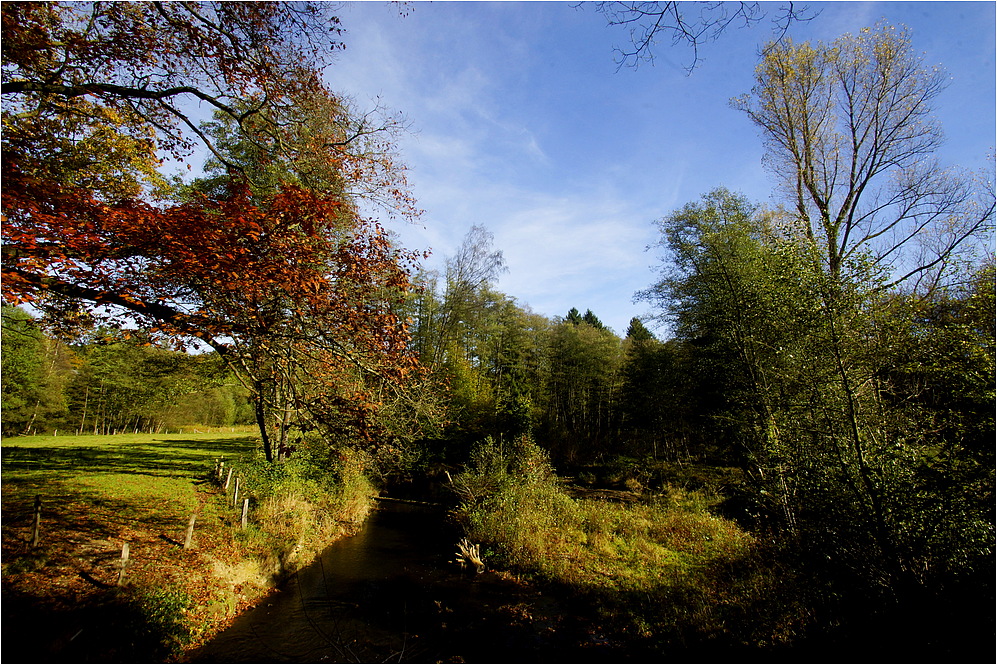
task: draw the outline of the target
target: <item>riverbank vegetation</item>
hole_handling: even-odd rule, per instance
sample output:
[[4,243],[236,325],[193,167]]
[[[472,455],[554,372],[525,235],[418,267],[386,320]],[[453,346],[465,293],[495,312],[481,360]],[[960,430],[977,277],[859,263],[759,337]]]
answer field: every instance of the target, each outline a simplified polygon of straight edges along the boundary
[[588,497],[582,488],[567,486],[553,471],[546,453],[526,437],[505,445],[488,440],[475,448],[468,468],[454,479],[453,490],[461,498],[455,514],[471,538],[485,545],[488,562],[574,594],[595,610],[614,640],[629,641],[635,653],[674,652],[699,647],[709,653],[735,649],[760,652],[792,644],[806,622],[796,595],[784,595],[796,585],[795,574],[781,566],[771,547],[732,520],[715,515],[718,497],[702,490],[685,490],[667,483],[651,493],[620,492],[613,499]]
[[[4,653],[29,661],[49,658],[94,659],[119,662],[174,657],[210,637],[244,609],[254,604],[336,538],[353,532],[369,511],[371,493],[355,453],[343,450],[335,465],[318,466],[303,455],[294,463],[276,467],[259,463],[259,442],[250,429],[198,433],[7,437],[3,443],[3,582],[5,630],[29,633],[45,643],[26,641]],[[241,513],[213,471],[221,458],[238,471],[243,495],[252,505],[246,529],[241,529]],[[35,497],[41,498],[39,545],[31,545]],[[120,580],[122,546],[129,545],[129,561]],[[191,516],[196,520],[190,549],[184,547]]]
[[[401,124],[387,113],[362,111],[321,83],[339,36],[331,3],[4,3],[3,276],[4,588],[45,617],[94,594],[76,568],[105,584],[111,545],[141,541],[165,563],[159,568],[132,567],[137,603],[161,634],[189,630],[171,619],[207,607],[225,615],[243,605],[237,586],[260,588],[309,559],[328,539],[365,518],[371,495],[384,489],[451,501],[455,520],[491,564],[589,600],[584,611],[602,612],[611,637],[647,656],[731,649],[757,657],[781,649],[842,654],[871,640],[944,659],[974,651],[993,625],[995,288],[993,175],[941,170],[933,156],[942,136],[931,112],[944,75],[919,60],[905,31],[881,25],[825,44],[774,43],[762,53],[753,90],[732,102],[761,130],[779,199],[767,208],[719,186],[658,220],[660,264],[642,299],[651,313],[614,332],[589,309],[542,315],[495,288],[506,263],[487,228],[473,225],[457,251],[431,271],[376,220],[419,217],[391,140]],[[245,531],[210,487],[206,460],[230,446],[257,501]],[[64,497],[64,547],[25,545],[22,530],[32,493]],[[170,531],[199,509],[208,525],[196,555],[176,548]],[[212,557],[221,587],[184,586],[180,565]],[[225,441],[197,430],[252,426],[256,443]],[[166,174],[161,156],[201,168],[194,178]],[[179,100],[198,100],[213,111],[204,123]],[[210,155],[202,165],[188,163],[194,145]],[[102,505],[123,513],[122,521],[101,518]],[[68,576],[67,594],[52,586]]]

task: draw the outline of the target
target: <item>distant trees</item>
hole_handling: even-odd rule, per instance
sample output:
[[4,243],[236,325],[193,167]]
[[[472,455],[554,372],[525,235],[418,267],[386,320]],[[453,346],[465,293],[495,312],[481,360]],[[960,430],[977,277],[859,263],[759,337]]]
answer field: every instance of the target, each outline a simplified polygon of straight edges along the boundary
[[516,305],[513,299],[495,290],[494,283],[505,268],[502,252],[493,248],[493,235],[482,226],[472,226],[454,256],[447,258],[443,284],[438,274],[423,272],[415,280],[421,288],[410,304],[414,323],[413,344],[420,358],[446,393],[447,438],[464,442],[490,434],[527,432],[532,425],[534,402],[539,384],[537,378],[541,358],[546,319]]
[[544,383],[545,407],[543,422],[543,432],[552,450],[559,459],[572,463],[596,456],[616,434],[617,416],[617,401],[619,397],[622,351],[620,339],[611,331],[605,328],[589,309],[583,317],[573,308],[563,320],[555,323],[551,330],[548,345],[548,372]]
[[59,417],[65,408],[64,386],[72,368],[72,356],[56,342],[46,337],[27,313],[20,309],[4,305],[2,309],[2,397],[3,431],[5,435],[27,431],[44,425],[54,417]]
[[707,422],[701,422],[700,404],[705,395],[693,389],[694,384],[700,391],[703,386],[696,384],[692,357],[681,340],[658,341],[638,318],[632,318],[624,340],[619,405],[619,449],[630,455],[667,461],[718,460],[715,437],[709,436]]
[[222,426],[253,423],[253,411],[248,395],[216,354],[189,355],[150,344],[147,333],[136,330],[125,333],[106,329],[68,343],[44,334],[35,319],[19,308],[3,307],[3,396],[2,427],[4,435],[50,432],[104,434],[127,431],[149,431],[193,425]]

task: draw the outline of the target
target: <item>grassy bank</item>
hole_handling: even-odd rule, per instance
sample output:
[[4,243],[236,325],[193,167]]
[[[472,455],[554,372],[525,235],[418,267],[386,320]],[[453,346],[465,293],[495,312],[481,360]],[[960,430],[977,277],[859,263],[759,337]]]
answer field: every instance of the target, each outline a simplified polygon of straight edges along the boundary
[[[363,462],[347,452],[326,460],[306,447],[300,458],[273,467],[257,459],[255,437],[247,431],[204,431],[179,434],[126,434],[111,436],[43,436],[10,438],[3,440],[3,606],[5,634],[15,633],[20,626],[39,638],[36,642],[18,642],[15,654],[6,640],[4,660],[145,660],[171,657],[215,632],[243,608],[258,600],[278,578],[296,570],[332,539],[348,531],[365,516],[370,487],[363,478]],[[211,476],[217,459],[222,457],[239,471],[243,497],[251,497],[249,528],[242,529],[239,509],[231,505],[230,494]],[[40,544],[32,548],[30,541],[35,496],[42,499]],[[123,586],[117,585],[123,543],[130,549]],[[182,548],[191,515],[196,516],[192,548]]]
[[475,450],[467,470],[454,478],[454,488],[462,500],[457,513],[471,541],[482,544],[487,564],[507,568],[569,590],[601,612],[606,630],[615,639],[658,654],[694,650],[701,656],[710,649],[730,652],[769,650],[791,645],[805,629],[806,612],[794,605],[798,582],[761,541],[731,521],[710,513],[715,499],[701,492],[667,487],[659,494],[628,502],[573,498],[555,475],[542,451],[526,439],[512,444],[483,443]]

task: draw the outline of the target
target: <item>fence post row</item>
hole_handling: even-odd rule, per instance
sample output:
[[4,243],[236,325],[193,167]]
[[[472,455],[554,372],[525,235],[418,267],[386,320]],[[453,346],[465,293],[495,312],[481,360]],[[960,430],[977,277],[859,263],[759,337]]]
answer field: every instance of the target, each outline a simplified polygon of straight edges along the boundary
[[[41,495],[36,495],[34,500],[30,544],[32,548],[38,547],[40,540],[41,507],[42,503]],[[130,562],[129,543],[123,542],[117,581],[118,587],[123,584],[126,569]],[[197,516],[194,512],[188,522],[183,547],[186,550],[191,548]],[[240,524],[242,529],[247,529],[250,500],[247,496],[242,502]],[[233,508],[238,505],[241,478],[237,475],[235,481],[232,503]],[[216,461],[215,471],[219,482],[224,472],[225,464],[224,457]],[[229,465],[224,487],[227,492],[235,468]]]

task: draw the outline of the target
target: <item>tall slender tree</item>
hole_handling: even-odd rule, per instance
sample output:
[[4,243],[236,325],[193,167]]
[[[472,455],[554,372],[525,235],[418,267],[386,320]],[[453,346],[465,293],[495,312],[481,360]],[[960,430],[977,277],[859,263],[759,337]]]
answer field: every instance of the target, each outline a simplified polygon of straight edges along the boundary
[[823,267],[834,281],[852,278],[854,270],[881,270],[891,275],[882,285],[902,284],[907,288],[929,288],[953,276],[959,254],[984,248],[994,221],[993,187],[981,190],[974,178],[941,167],[933,156],[944,138],[933,113],[934,101],[945,86],[945,76],[941,67],[930,67],[913,51],[910,32],[884,24],[823,44],[785,42],[770,45],[756,70],[756,84],[751,93],[734,100],[734,106],[744,111],[761,130],[767,150],[765,161],[777,177],[795,212],[794,224],[823,250]]

